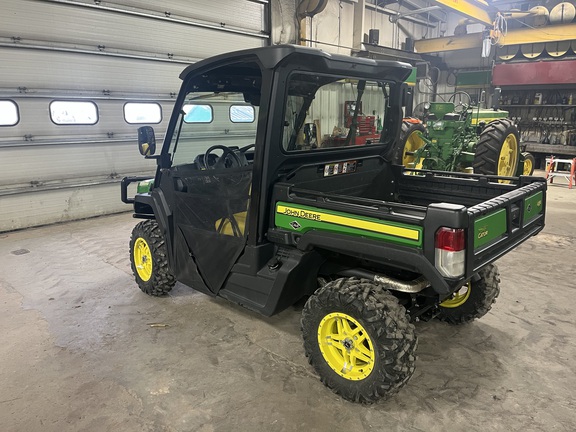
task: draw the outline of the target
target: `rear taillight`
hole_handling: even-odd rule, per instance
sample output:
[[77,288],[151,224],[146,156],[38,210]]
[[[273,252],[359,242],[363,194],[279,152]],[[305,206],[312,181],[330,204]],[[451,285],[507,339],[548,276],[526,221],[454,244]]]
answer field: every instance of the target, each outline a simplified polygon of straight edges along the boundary
[[462,276],[465,270],[465,234],[464,229],[455,229],[446,227],[442,227],[436,232],[435,239],[435,266],[444,277],[456,278]]

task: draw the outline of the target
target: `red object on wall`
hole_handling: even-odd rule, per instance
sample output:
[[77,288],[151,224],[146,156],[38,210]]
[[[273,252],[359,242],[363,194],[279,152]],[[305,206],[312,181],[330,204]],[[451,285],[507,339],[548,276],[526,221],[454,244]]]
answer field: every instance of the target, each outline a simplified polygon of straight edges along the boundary
[[524,63],[516,63],[498,64],[493,67],[492,81],[493,85],[501,86],[547,84],[576,84],[576,60],[569,60],[567,61],[547,61]]

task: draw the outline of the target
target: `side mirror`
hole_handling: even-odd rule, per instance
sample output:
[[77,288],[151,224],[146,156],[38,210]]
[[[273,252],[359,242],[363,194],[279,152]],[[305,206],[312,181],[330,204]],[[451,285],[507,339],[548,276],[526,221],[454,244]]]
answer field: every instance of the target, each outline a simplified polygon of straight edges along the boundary
[[138,128],[138,146],[140,153],[144,156],[150,156],[155,154],[156,148],[156,142],[154,129],[150,126],[143,126]]

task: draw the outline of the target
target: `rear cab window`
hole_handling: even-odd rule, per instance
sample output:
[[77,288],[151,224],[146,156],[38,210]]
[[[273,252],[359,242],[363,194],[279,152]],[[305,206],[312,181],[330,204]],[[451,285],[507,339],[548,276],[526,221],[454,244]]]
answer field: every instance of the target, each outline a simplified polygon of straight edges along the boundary
[[373,145],[386,143],[390,134],[385,128],[393,83],[362,80],[298,72],[290,75],[284,114],[284,127],[282,145],[284,151],[291,152],[327,149],[341,147]]

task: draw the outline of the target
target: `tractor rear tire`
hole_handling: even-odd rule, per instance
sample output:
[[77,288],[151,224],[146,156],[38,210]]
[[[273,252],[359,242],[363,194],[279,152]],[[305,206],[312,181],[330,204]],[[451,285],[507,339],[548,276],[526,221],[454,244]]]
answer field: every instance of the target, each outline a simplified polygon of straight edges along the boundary
[[415,371],[417,340],[414,327],[410,322],[405,309],[392,294],[383,290],[381,286],[365,279],[351,278],[342,278],[329,282],[320,288],[308,299],[302,313],[301,326],[306,356],[324,384],[346,400],[363,403],[373,403],[381,399],[385,399],[398,392],[408,381]]
[[480,174],[506,176],[513,176],[516,174],[519,162],[519,135],[518,130],[511,120],[507,119],[501,119],[490,122],[481,133],[476,149],[473,164],[474,172]]
[[395,164],[403,165],[406,167],[416,167],[414,160],[414,156],[405,154],[408,152],[414,152],[425,144],[423,140],[418,136],[417,132],[424,134],[426,130],[424,125],[418,119],[403,119],[399,140],[393,150],[391,158],[391,162]]
[[164,238],[157,222],[153,220],[147,220],[137,224],[133,229],[130,244],[130,253],[131,267],[136,281],[140,289],[147,294],[154,296],[161,296],[166,294],[171,291],[176,282],[175,278],[169,267],[167,257],[167,250]]
[[526,175],[529,176],[533,174],[535,167],[536,162],[534,157],[531,153],[527,152],[523,152],[522,155],[524,159],[523,169],[522,171],[522,175]]
[[471,281],[454,294],[451,298],[444,300],[439,306],[439,312],[436,318],[453,325],[457,325],[467,323],[479,318],[488,313],[499,294],[499,272],[497,266],[493,264],[489,264],[481,269],[478,273],[479,279]]

